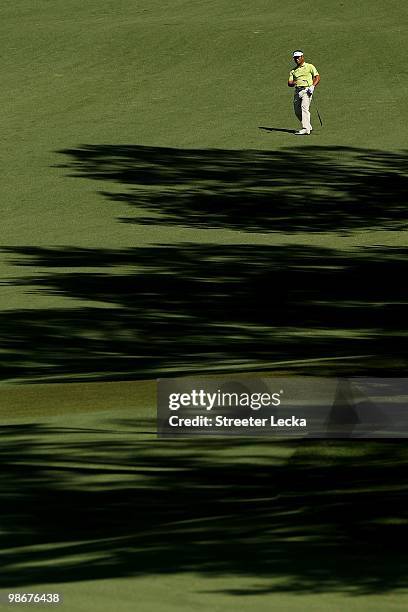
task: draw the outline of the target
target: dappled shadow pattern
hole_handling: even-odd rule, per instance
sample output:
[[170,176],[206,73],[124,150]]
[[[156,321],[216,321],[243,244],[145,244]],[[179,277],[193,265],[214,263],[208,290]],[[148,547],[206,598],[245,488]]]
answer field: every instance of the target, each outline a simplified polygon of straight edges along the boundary
[[[408,248],[366,248],[348,252],[301,246],[270,247],[255,245],[224,246],[183,244],[120,250],[67,248],[56,249],[12,248],[7,252],[14,263],[34,268],[33,276],[9,282],[26,286],[28,292],[37,291],[86,301],[87,305],[73,301],[70,308],[29,309],[4,312],[0,315],[0,342],[3,378],[54,376],[58,377],[88,375],[95,378],[142,378],[168,372],[178,373],[222,369],[279,369],[333,375],[368,374],[405,375],[407,366],[406,335],[406,308],[408,289],[403,279],[408,277]],[[84,272],[80,269],[96,267],[99,272]]]
[[259,232],[336,232],[344,234],[357,229],[389,229],[407,229],[408,156],[406,152],[394,153],[354,148],[336,147],[303,146],[279,151],[190,150],[130,145],[85,145],[78,148],[59,151],[72,159],[62,166],[72,171],[74,176],[118,184],[127,189],[121,192],[102,192],[108,199],[132,205],[135,214],[122,219],[128,223],[173,225],[190,227],[230,229]]
[[0,479],[2,528],[0,542],[4,552],[0,586],[16,588],[28,584],[94,580],[113,577],[158,575],[191,572],[207,576],[237,576],[248,579],[231,596],[284,591],[295,593],[338,591],[353,594],[374,594],[406,587],[407,559],[406,553],[407,511],[404,498],[407,452],[406,444],[359,443],[350,447],[340,443],[291,443],[241,439],[200,439],[168,442],[144,439],[135,432],[138,424],[121,420],[122,438],[117,435],[118,423],[112,423],[114,433],[102,428],[99,436],[64,428],[36,425],[2,427],[0,456],[2,467]]

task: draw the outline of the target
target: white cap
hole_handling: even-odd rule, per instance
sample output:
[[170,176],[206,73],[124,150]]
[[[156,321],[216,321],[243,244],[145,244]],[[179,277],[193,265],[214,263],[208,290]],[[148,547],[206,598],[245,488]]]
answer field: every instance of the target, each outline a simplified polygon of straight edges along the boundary
[[303,51],[299,50],[293,52],[293,57],[299,57],[303,56]]

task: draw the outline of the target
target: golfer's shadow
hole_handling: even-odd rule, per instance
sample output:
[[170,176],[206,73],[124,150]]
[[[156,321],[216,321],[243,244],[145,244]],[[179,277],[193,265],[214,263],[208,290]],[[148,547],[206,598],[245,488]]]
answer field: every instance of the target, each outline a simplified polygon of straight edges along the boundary
[[274,132],[278,132],[289,133],[293,134],[297,131],[294,129],[279,128],[269,127],[259,126],[259,129],[266,131]]

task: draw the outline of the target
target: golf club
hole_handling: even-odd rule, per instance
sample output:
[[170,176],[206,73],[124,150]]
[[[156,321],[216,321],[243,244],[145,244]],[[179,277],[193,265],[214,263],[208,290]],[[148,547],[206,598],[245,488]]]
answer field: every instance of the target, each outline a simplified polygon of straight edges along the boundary
[[323,125],[321,117],[317,106],[316,101],[315,100],[315,106],[317,113],[320,123],[321,127],[323,127]]

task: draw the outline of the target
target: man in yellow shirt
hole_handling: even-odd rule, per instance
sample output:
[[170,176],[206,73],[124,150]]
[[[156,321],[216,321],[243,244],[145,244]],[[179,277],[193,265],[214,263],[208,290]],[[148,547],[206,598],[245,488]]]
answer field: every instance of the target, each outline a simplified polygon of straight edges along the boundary
[[294,69],[290,71],[288,82],[288,87],[295,87],[294,98],[294,110],[297,117],[302,124],[302,129],[294,133],[297,135],[308,135],[312,132],[312,127],[310,119],[310,105],[314,90],[320,81],[320,76],[314,64],[306,63],[304,58],[303,51],[297,50],[293,52],[293,59],[297,65]]

